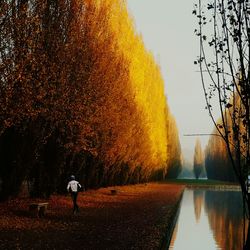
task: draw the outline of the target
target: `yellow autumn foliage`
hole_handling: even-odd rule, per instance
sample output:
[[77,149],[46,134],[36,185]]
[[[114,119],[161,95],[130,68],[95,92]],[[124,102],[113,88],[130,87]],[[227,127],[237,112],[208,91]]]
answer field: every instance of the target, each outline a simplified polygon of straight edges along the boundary
[[[46,1],[39,0],[31,1],[11,1],[5,0],[0,3],[0,12],[5,22],[0,33],[0,72],[1,76],[0,107],[0,139],[2,147],[11,152],[10,158],[4,152],[1,157],[6,175],[0,178],[0,182],[13,184],[17,191],[22,181],[38,182],[38,193],[47,189],[42,179],[49,177],[51,182],[63,183],[68,175],[75,173],[87,187],[91,187],[145,181],[151,179],[162,179],[170,172],[172,177],[177,175],[180,169],[181,152],[177,127],[174,118],[170,112],[164,92],[164,84],[160,68],[150,51],[146,50],[142,37],[135,31],[134,22],[128,11],[126,1],[122,0],[68,0]],[[23,150],[16,150],[13,145],[30,139],[31,136],[34,140],[34,147],[24,143]],[[22,152],[29,152],[30,162],[17,164],[12,168],[12,161],[19,162],[15,159],[25,159]],[[10,194],[7,187],[4,192]]]
[[[167,128],[166,124],[169,120],[168,117],[169,113],[164,92],[164,84],[159,65],[157,65],[151,52],[147,51],[140,35],[135,32],[133,21],[127,10],[126,2],[121,0],[98,0],[94,1],[86,0],[85,22],[86,28],[86,39],[88,43],[88,47],[91,51],[92,71],[88,82],[90,92],[94,97],[94,107],[95,111],[89,122],[96,121],[100,130],[102,135],[107,134],[104,138],[100,139],[102,144],[97,150],[97,154],[101,156],[109,166],[119,162],[126,162],[133,169],[139,166],[149,174],[154,170],[161,168],[167,169],[168,147],[171,143],[167,141]],[[179,139],[175,137],[174,140]]]

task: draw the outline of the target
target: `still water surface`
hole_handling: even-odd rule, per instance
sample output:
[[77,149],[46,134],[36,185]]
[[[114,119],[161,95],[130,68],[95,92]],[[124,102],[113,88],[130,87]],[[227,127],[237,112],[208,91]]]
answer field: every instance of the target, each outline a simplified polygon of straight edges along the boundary
[[242,249],[243,235],[242,202],[241,193],[237,191],[216,191],[196,189],[194,190],[186,189],[184,193],[181,205],[180,212],[174,231],[170,245],[170,250],[238,250]]

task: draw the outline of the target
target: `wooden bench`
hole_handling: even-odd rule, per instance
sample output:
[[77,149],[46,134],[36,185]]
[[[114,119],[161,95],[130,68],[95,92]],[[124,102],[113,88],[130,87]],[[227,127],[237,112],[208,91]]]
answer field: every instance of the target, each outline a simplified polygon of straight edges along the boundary
[[42,203],[31,203],[29,206],[29,211],[33,212],[37,217],[43,217],[45,214],[47,209],[48,203],[49,202],[44,202]]
[[110,192],[111,190],[111,195],[115,195],[119,192],[115,189],[111,189]]

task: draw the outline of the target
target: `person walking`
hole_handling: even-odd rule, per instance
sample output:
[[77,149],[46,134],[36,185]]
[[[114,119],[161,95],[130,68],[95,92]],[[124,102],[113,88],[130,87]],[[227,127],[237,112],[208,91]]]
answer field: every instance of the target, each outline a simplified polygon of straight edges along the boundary
[[73,212],[74,214],[78,212],[79,212],[79,208],[77,204],[77,199],[78,193],[81,188],[81,186],[79,182],[75,180],[75,176],[73,175],[69,178],[71,179],[68,184],[67,187],[67,191],[71,193],[71,195],[73,203]]

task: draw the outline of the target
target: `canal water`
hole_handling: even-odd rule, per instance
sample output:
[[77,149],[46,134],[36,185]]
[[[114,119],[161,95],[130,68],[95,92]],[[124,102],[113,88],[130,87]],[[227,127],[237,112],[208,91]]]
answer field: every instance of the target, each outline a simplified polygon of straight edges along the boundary
[[172,237],[169,249],[174,250],[238,250],[242,249],[243,237],[243,227],[242,202],[241,193],[238,191],[220,191],[196,189],[192,190],[187,188],[184,192],[179,215]]

